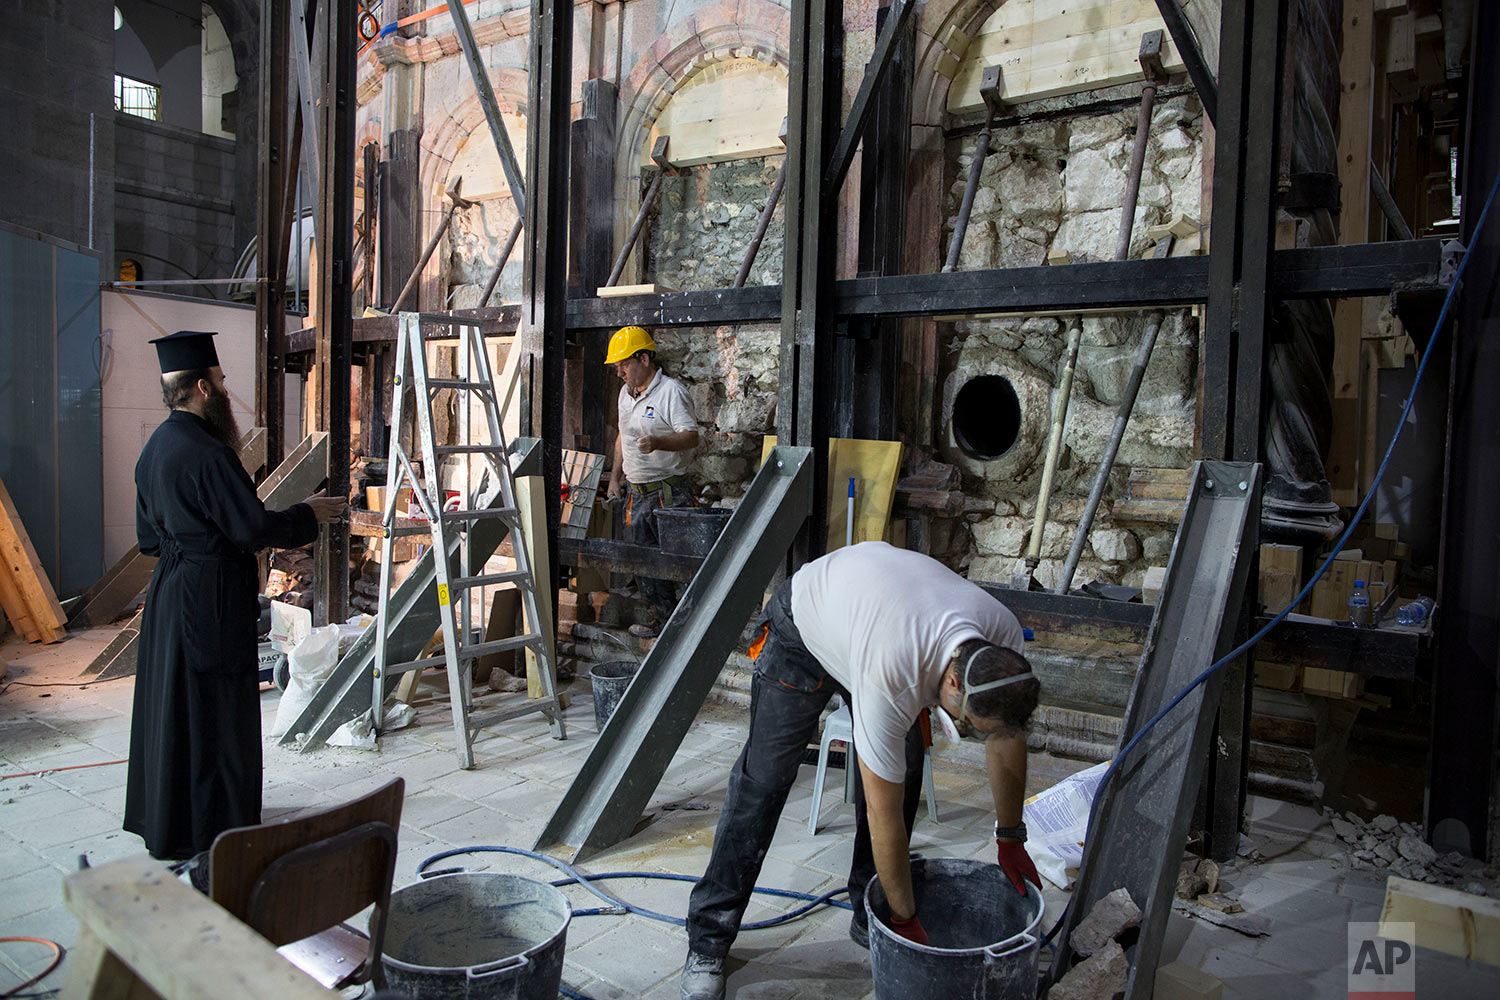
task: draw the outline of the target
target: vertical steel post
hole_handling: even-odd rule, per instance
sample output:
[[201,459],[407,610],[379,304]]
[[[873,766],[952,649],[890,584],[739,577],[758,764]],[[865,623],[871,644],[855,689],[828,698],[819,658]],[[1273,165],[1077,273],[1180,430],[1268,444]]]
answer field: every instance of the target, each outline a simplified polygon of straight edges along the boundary
[[534,0],[531,17],[528,95],[529,107],[524,231],[527,239],[523,270],[522,313],[517,348],[522,351],[520,416],[523,432],[542,439],[549,559],[548,584],[542,587],[555,612],[558,585],[557,530],[560,518],[561,457],[563,429],[564,367],[567,333],[566,321],[569,147],[573,66],[573,3],[569,0]]
[[832,288],[835,271],[837,191],[825,199],[822,178],[838,134],[843,73],[842,0],[800,0],[792,4],[786,176],[784,214],[786,233],[782,288],[782,328],[777,428],[780,444],[813,448],[813,511],[792,549],[792,567],[820,555],[825,548],[828,513],[828,438],[832,422],[833,324],[835,318]]
[[[320,63],[324,70],[322,97],[323,135],[321,221],[316,230],[323,235],[319,256],[319,325],[316,350],[319,422],[328,433],[328,494],[347,497],[350,487],[349,473],[351,405],[354,157],[356,10],[354,3],[325,2],[318,6],[323,29],[318,35],[327,43]],[[347,616],[349,581],[349,537],[347,524],[338,523],[321,529],[315,552],[316,577],[314,619],[321,623],[343,621]]]
[[257,170],[259,274],[256,289],[256,416],[267,429],[267,468],[276,468],[284,456],[284,415],[285,274],[284,259],[287,236],[283,223],[285,194],[293,156],[288,156],[288,49],[289,31],[288,0],[264,0],[261,8],[259,122],[260,145]]

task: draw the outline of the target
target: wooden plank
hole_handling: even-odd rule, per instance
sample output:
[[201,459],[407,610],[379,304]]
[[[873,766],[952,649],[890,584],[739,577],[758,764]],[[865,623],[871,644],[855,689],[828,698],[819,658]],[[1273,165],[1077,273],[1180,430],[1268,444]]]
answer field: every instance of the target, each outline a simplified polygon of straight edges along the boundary
[[1273,614],[1288,606],[1302,587],[1302,547],[1269,543],[1261,545],[1258,590],[1258,598],[1263,607]]
[[640,151],[639,162],[642,167],[654,167],[649,154],[658,136],[670,136],[670,163],[681,167],[749,157],[783,154],[785,149],[780,140],[780,124],[787,113],[788,77],[783,67],[769,67],[754,58],[738,58],[712,64],[688,77],[672,97],[655,122]]
[[[556,651],[556,630],[553,618],[553,597],[546,582],[551,578],[547,568],[551,563],[547,530],[545,496],[541,477],[528,476],[516,480],[516,492],[527,549],[532,566],[539,622],[526,615],[526,630],[542,635],[547,648],[548,660],[553,666],[555,679]],[[531,699],[544,698],[539,661],[534,650],[528,646],[526,655],[527,695]],[[562,708],[568,707],[569,699],[566,693],[559,691],[558,698]]]
[[1447,888],[1390,876],[1387,881],[1386,896],[1380,920],[1382,936],[1402,937],[1400,930],[1392,925],[1403,923],[1415,923],[1416,945],[1490,966],[1500,966],[1500,901]]
[[41,634],[12,578],[8,573],[0,572],[0,604],[15,631],[29,642],[40,642]]
[[81,997],[141,997],[139,982],[164,1000],[217,1000],[225,996],[276,997],[280,1000],[325,1000],[340,994],[323,988],[276,953],[268,941],[171,874],[162,863],[140,856],[77,872],[63,879],[63,901],[98,945],[89,944],[69,962],[65,995]]
[[39,637],[28,641],[57,642],[65,636],[65,618],[52,585],[44,572],[14,503],[4,484],[0,480],[0,574],[8,574]]
[[[978,82],[983,69],[994,64],[1001,66],[1002,101],[1012,104],[1143,79],[1138,55],[1141,37],[1145,32],[1166,29],[1152,0],[1008,0],[988,19],[968,49],[950,88],[948,107],[951,112],[965,112],[984,108]],[[1168,34],[1162,43],[1161,60],[1168,73],[1183,72],[1184,65]]]
[[[1375,93],[1374,64],[1375,18],[1372,0],[1345,0],[1337,156],[1342,193],[1339,229],[1341,246],[1366,242],[1371,206],[1369,178]],[[1334,307],[1334,349],[1331,379],[1332,428],[1325,470],[1334,501],[1346,507],[1357,502],[1362,411],[1360,407],[1360,348],[1363,308],[1359,300],[1338,299]]]

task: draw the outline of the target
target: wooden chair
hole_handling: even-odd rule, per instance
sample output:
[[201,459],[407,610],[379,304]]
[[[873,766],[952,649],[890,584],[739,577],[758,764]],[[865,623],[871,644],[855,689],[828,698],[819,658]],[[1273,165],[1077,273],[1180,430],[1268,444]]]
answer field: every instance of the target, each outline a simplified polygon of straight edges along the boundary
[[[381,957],[397,850],[397,838],[404,793],[404,779],[396,778],[362,798],[303,817],[226,831],[216,838],[210,854],[210,898],[273,943],[287,959],[325,985],[338,989],[356,982],[373,981],[378,988],[385,986]],[[369,939],[342,924],[373,903]]]

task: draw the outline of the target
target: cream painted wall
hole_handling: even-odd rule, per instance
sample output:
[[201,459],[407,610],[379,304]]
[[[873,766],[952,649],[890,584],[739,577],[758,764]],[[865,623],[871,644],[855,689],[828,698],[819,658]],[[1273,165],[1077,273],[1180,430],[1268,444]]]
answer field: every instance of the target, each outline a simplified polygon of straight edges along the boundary
[[[105,355],[102,378],[104,564],[109,567],[135,544],[135,505],[134,466],[146,441],[167,414],[161,401],[160,374],[152,339],[184,329],[217,331],[216,345],[233,408],[243,431],[251,427],[254,401],[254,307],[145,294],[106,291],[101,294],[101,324]],[[301,378],[294,375],[287,377],[285,423],[288,451],[301,439]],[[291,328],[301,327],[301,317],[288,317]]]

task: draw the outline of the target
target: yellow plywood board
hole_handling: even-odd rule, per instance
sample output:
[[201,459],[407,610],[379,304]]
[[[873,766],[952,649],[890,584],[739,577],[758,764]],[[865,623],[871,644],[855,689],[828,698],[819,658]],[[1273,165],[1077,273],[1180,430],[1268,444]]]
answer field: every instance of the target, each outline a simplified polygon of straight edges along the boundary
[[[888,530],[902,455],[901,442],[833,438],[829,440],[828,526],[827,551],[843,547],[847,536],[849,479],[855,479],[854,543],[888,539]],[[774,434],[764,437],[761,461],[763,465],[777,443]]]
[[[1141,36],[1148,31],[1165,30],[1154,0],[1008,0],[988,19],[967,52],[949,90],[949,112],[963,112],[984,108],[978,87],[983,69],[994,64],[1001,67],[1002,101],[1012,104],[1143,79],[1139,59]],[[1183,72],[1184,65],[1169,36],[1164,36],[1161,53],[1162,66],[1169,73]]]
[[679,167],[785,152],[779,138],[780,126],[787,113],[788,88],[786,72],[781,67],[769,67],[757,60],[745,58],[715,63],[689,77],[665,106],[643,145],[639,162],[643,166],[654,166],[649,154],[658,136],[669,135],[668,162]]

